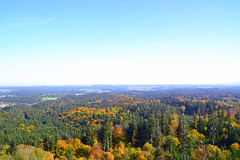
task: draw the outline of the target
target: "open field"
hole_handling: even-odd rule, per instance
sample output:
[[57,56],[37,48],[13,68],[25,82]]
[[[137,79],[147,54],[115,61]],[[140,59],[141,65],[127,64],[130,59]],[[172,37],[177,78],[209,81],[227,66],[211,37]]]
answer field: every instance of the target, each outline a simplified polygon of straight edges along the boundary
[[0,89],[0,92],[7,93],[5,92],[10,92],[10,90],[4,89]]
[[41,99],[44,101],[45,100],[56,100],[60,97],[46,97]]

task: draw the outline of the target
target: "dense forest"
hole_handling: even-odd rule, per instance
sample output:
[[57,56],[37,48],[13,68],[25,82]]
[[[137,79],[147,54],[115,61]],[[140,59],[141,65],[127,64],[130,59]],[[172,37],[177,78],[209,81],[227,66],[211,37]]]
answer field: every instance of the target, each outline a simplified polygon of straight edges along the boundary
[[77,87],[53,87],[33,88],[29,87],[25,88],[4,88],[0,90],[0,133],[0,159],[30,160],[35,159],[67,159],[72,160],[76,159],[137,160],[163,160],[167,159],[176,160],[223,160],[227,159],[232,160],[236,160],[240,159],[240,87],[169,87],[156,86],[150,87],[142,86],[138,86],[133,89],[127,89],[126,85],[119,88],[108,86],[104,88],[97,86],[93,89]]

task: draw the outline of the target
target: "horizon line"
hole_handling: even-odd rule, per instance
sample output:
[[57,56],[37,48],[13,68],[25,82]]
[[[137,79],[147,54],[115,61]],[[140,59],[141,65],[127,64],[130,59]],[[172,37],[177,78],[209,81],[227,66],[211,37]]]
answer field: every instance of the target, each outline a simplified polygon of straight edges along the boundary
[[70,85],[72,84],[64,85],[5,85],[1,86],[0,84],[0,87],[62,87],[85,86],[240,86],[240,82],[230,82],[228,83],[224,83],[208,84],[78,84]]

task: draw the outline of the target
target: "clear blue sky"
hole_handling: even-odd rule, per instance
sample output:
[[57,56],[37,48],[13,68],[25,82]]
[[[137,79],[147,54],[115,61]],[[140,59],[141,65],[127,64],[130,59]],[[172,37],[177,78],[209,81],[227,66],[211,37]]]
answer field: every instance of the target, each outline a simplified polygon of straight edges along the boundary
[[240,0],[234,0],[117,0],[18,0],[0,0],[0,86],[23,85],[75,85],[98,84],[212,84],[226,82],[240,82]]

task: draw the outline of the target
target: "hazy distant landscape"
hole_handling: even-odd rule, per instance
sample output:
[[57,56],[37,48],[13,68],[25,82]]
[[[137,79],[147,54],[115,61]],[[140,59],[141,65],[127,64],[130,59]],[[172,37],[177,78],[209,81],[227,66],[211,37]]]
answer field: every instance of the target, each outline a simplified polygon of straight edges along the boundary
[[184,159],[184,157],[190,159],[213,159],[238,159],[240,155],[239,145],[240,141],[240,86],[220,85],[96,85],[90,86],[56,86],[0,87],[0,119],[1,117],[0,129],[1,159],[22,159],[26,156],[50,159],[131,159]]

